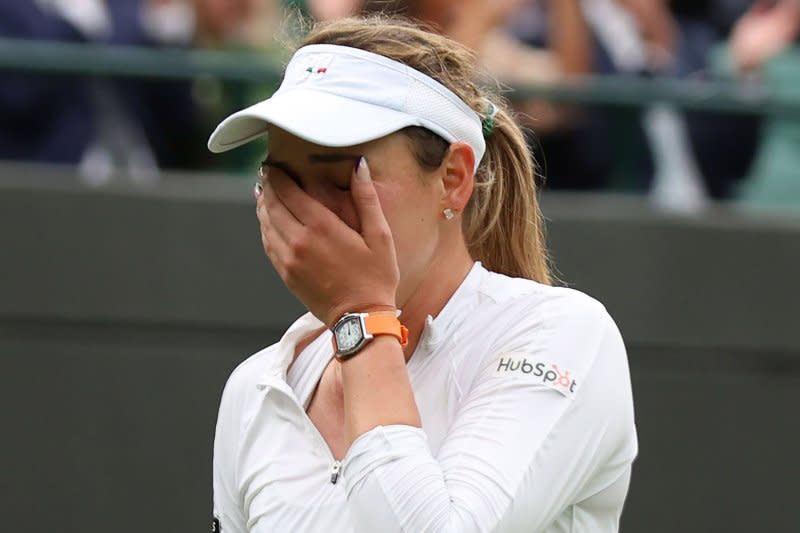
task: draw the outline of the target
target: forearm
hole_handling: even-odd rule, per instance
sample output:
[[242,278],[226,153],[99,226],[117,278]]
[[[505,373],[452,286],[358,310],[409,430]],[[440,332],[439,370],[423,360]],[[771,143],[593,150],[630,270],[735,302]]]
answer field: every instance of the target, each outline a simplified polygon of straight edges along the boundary
[[405,531],[448,533],[452,532],[465,533],[476,531],[488,531],[491,520],[478,527],[471,515],[470,508],[462,500],[454,501],[445,480],[442,468],[430,452],[425,434],[419,429],[406,426],[385,426],[369,432],[356,441],[348,453],[344,467],[344,481],[351,513],[356,531],[381,531],[386,533]]
[[462,18],[457,21],[446,28],[446,34],[452,39],[462,44],[476,52],[480,50],[487,36],[492,29],[492,25],[488,23],[486,19],[479,16],[474,16],[467,18]]
[[562,72],[569,75],[585,74],[589,72],[591,65],[591,38],[578,0],[556,0],[549,3],[550,15],[550,26],[549,47],[552,53],[556,56]]
[[665,51],[671,52],[675,46],[678,30],[669,6],[669,0],[618,0],[621,5],[633,16],[643,37],[650,43]]
[[391,425],[404,425],[421,427],[421,422],[408,376],[404,355],[401,346],[395,338],[388,336],[378,336],[356,355],[342,363],[342,381],[344,394],[345,434],[348,448],[361,435],[378,426]]

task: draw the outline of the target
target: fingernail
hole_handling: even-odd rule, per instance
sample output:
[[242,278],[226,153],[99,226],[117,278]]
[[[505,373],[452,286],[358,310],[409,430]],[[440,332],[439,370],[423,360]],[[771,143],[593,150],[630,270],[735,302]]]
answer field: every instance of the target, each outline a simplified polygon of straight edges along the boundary
[[260,183],[256,183],[254,186],[254,194],[257,199],[263,192],[263,187]]
[[356,167],[356,176],[359,180],[364,181],[370,181],[371,179],[370,173],[366,157],[361,155],[358,159]]

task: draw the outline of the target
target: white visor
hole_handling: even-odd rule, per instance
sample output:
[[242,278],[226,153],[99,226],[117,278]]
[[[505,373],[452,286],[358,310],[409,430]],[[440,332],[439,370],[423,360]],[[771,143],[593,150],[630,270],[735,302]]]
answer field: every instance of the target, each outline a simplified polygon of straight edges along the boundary
[[298,137],[319,145],[333,147],[353,146],[379,138],[409,126],[419,126],[430,130],[451,143],[459,141],[467,143],[474,152],[476,170],[485,150],[480,117],[451,91],[430,77],[404,64],[364,50],[343,46],[322,44],[302,47],[296,52],[287,66],[281,86],[270,98],[233,114],[219,124],[208,141],[208,148],[215,153],[227,151],[266,134],[268,124],[272,124]]

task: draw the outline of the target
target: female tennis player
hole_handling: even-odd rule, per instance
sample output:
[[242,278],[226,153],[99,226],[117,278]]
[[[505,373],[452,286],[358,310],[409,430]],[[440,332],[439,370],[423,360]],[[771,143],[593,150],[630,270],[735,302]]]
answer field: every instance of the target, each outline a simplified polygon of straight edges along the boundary
[[279,342],[253,355],[233,372],[222,395],[214,446],[214,513],[221,532],[436,532],[533,531],[616,532],[637,448],[627,356],[618,329],[601,304],[578,291],[551,286],[534,181],[534,168],[521,131],[497,97],[476,85],[471,54],[456,43],[397,20],[372,18],[337,21],[316,27],[288,63],[281,86],[272,97],[226,118],[208,140],[211,151],[223,151],[268,134],[268,150],[255,191],[263,248],[280,277],[310,312],[291,325]]

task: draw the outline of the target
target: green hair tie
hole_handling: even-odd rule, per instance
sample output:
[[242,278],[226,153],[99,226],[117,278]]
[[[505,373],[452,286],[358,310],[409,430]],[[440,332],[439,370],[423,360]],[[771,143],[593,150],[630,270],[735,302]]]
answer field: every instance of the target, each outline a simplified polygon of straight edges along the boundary
[[490,100],[486,99],[488,105],[488,109],[485,115],[482,120],[482,126],[483,136],[486,137],[490,136],[493,133],[494,127],[495,118],[498,112],[497,106],[492,102]]

